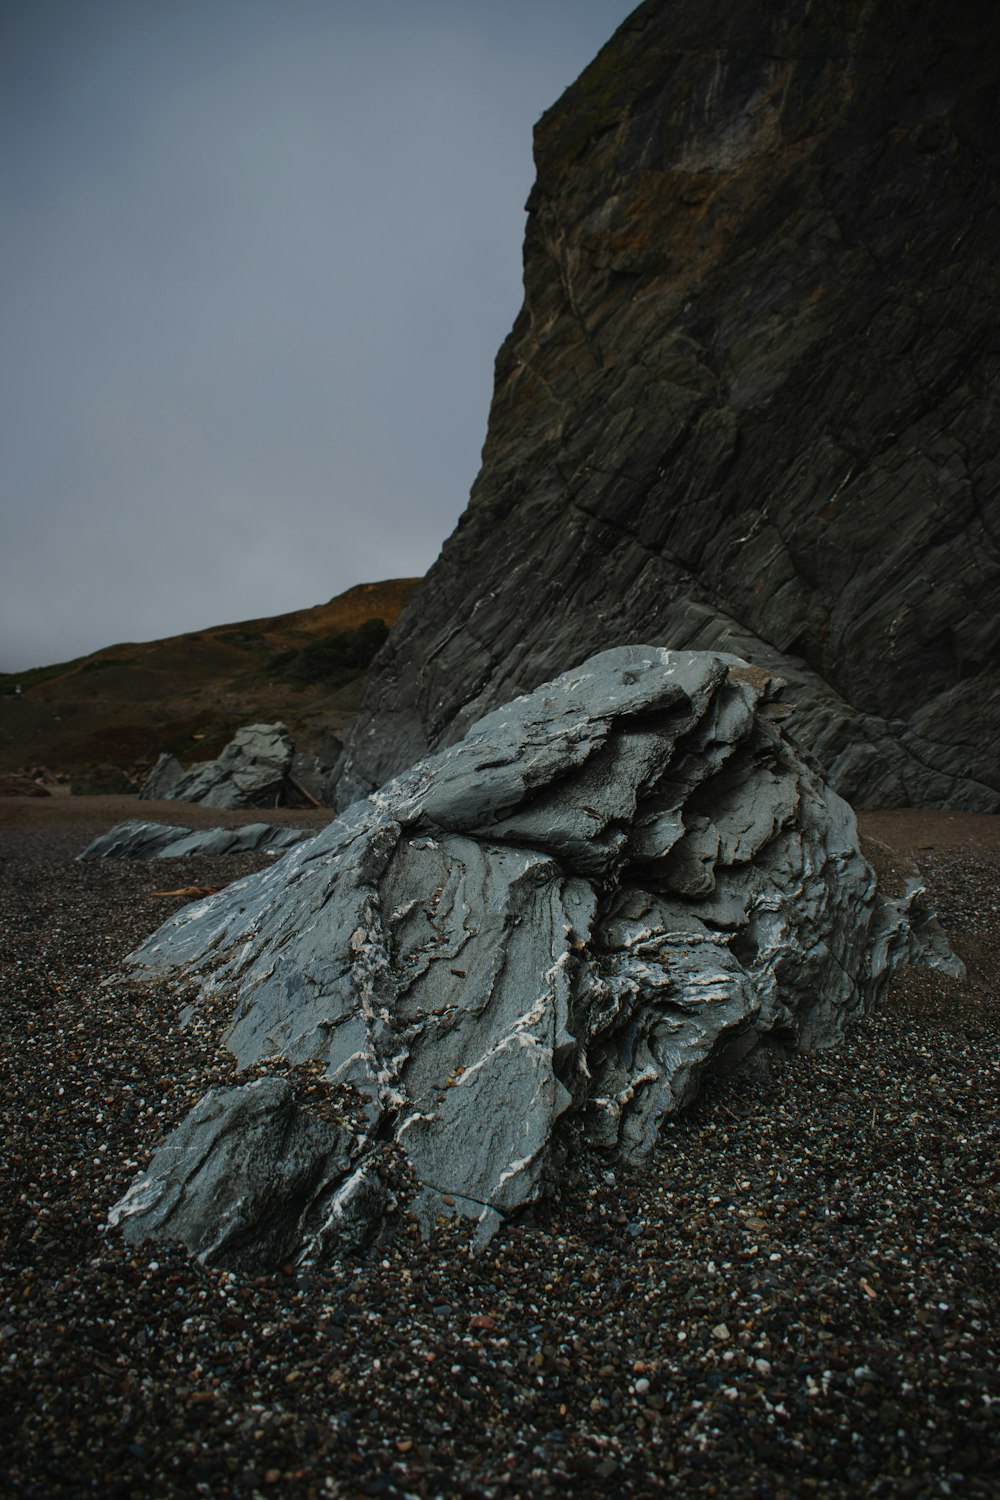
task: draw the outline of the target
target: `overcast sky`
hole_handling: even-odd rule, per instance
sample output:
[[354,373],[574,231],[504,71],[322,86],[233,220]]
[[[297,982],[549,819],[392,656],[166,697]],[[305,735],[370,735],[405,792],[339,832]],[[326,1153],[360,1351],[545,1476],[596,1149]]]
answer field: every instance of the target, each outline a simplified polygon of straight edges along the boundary
[[523,205],[532,182],[531,127],[634,7],[634,0],[15,0],[3,0],[0,10],[0,236],[5,295],[0,338],[0,669],[19,671],[103,647],[316,604],[359,582],[425,572],[459,516],[478,465],[491,391],[493,358],[519,307]]

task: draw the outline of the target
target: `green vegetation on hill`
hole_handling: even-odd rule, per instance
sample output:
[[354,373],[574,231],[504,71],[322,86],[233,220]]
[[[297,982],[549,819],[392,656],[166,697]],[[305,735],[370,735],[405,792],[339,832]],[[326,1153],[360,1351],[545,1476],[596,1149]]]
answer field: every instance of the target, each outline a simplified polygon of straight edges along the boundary
[[29,669],[23,672],[6,673],[0,671],[0,695],[14,694],[19,687],[24,692],[45,682],[66,675],[90,662],[92,658],[84,656],[64,662]]
[[268,675],[290,682],[322,683],[331,689],[344,685],[366,670],[388,637],[389,631],[383,618],[371,618],[358,627],[313,640],[299,649],[291,648],[273,656],[267,666]]

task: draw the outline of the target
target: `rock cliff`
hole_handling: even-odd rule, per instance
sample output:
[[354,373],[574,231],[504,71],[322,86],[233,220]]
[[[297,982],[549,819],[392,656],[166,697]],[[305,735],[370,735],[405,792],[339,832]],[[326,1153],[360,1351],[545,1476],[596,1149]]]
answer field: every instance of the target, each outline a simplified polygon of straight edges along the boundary
[[790,733],[817,757],[835,788],[861,807],[917,804],[1000,809],[998,621],[1000,562],[996,276],[1000,11],[978,0],[903,6],[896,0],[778,0],[767,7],[741,0],[647,0],[535,129],[537,180],[528,202],[523,308],[500,353],[483,463],[465,514],[383,651],[342,766],[340,805],[432,749],[457,741],[481,714],[600,650],[637,637],[660,645],[734,652],[786,678]]

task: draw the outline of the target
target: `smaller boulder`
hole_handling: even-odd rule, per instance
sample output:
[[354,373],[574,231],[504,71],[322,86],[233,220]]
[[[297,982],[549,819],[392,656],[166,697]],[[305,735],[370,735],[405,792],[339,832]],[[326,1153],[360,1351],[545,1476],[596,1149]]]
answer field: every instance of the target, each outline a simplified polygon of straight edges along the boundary
[[139,798],[143,800],[165,800],[173,797],[173,789],[185,774],[183,767],[175,757],[167,753],[163,753],[158,758],[152,770],[140,789]]
[[241,728],[216,760],[199,763],[193,766],[160,795],[167,799],[194,802],[220,809],[234,809],[283,805],[287,800],[287,778],[293,759],[293,746],[285,726],[278,723],[249,725]]

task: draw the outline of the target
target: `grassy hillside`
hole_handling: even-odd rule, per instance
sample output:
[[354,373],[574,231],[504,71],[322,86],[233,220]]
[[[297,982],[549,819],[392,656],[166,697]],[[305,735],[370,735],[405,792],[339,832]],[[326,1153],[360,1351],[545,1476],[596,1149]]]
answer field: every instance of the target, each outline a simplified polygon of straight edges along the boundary
[[343,731],[358,707],[366,678],[366,665],[386,634],[374,621],[391,628],[419,580],[404,579],[359,585],[324,604],[274,617],[243,621],[147,643],[120,643],[74,660],[15,674],[0,674],[0,772],[36,765],[71,775],[100,762],[130,769],[150,763],[165,749],[186,763],[215,756],[240,725],[257,721],[285,721],[298,745],[318,748],[327,734]]

